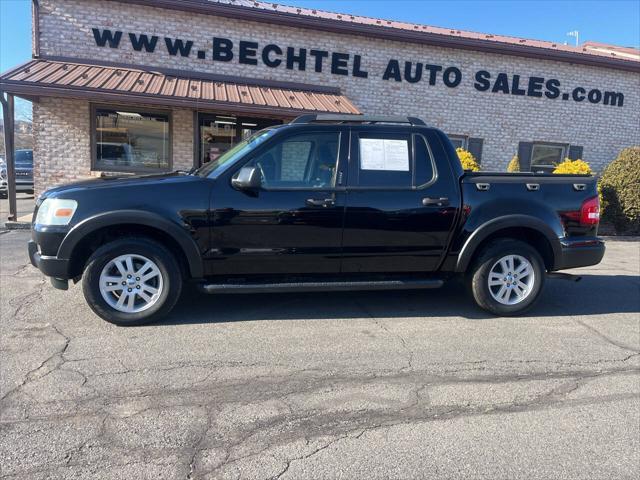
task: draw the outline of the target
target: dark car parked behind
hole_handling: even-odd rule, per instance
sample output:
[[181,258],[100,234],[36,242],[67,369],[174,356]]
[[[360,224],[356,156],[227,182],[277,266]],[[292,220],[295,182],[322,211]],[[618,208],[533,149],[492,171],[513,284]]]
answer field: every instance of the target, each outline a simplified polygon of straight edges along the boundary
[[23,192],[33,194],[34,192],[33,165],[33,151],[30,149],[20,149],[15,151],[15,163],[16,185],[16,192]]
[[8,194],[8,180],[7,169],[6,164],[3,157],[0,157],[0,198],[6,198]]
[[[33,171],[33,151],[29,149],[20,149],[15,151],[16,192],[22,192],[30,194],[34,194]],[[0,157],[0,197],[6,198],[8,194],[8,178],[6,161]]]

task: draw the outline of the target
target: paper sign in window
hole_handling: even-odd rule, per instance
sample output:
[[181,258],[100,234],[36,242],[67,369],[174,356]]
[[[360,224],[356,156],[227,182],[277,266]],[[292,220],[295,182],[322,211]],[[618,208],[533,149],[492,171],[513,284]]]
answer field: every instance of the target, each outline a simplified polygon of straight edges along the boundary
[[362,170],[404,171],[409,171],[409,161],[408,142],[404,140],[380,139],[368,139],[362,138],[360,141],[360,165]]

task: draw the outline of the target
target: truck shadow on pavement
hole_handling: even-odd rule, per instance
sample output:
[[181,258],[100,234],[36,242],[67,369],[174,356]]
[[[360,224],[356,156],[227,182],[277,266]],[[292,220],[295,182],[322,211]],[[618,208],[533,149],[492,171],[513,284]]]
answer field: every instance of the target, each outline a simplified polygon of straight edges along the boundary
[[[204,323],[219,323],[270,320],[313,320],[363,318],[399,318],[460,317],[473,320],[491,319],[495,317],[479,309],[460,282],[450,282],[440,289],[430,290],[294,293],[278,294],[232,294],[212,296],[186,290],[174,311],[159,324],[171,325]],[[640,280],[638,276],[628,275],[584,275],[580,282],[549,279],[537,305],[520,317],[555,317],[640,312]]]

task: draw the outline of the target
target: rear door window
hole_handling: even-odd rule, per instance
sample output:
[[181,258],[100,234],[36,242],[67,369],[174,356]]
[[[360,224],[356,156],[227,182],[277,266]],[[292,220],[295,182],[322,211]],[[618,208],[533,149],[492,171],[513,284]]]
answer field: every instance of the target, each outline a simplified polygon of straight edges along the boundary
[[358,158],[357,179],[355,183],[358,187],[411,189],[413,184],[413,176],[411,136],[407,134],[371,134],[362,132],[357,135],[358,146],[357,153]]
[[432,156],[425,138],[419,134],[388,134],[360,132],[351,137],[357,142],[352,154],[358,158],[352,169],[354,181],[350,181],[350,185],[360,188],[385,189],[409,189],[418,188],[427,184],[432,181],[435,175],[435,169]]

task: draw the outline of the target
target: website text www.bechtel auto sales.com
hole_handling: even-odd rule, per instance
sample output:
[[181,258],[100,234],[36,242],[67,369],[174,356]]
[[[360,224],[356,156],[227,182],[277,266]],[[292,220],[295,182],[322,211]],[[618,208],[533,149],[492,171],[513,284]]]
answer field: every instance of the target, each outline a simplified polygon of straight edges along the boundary
[[[157,48],[165,47],[171,56],[194,57],[204,61],[208,59],[221,62],[233,62],[246,65],[257,65],[261,63],[271,68],[283,67],[290,70],[305,71],[309,69],[319,73],[326,71],[332,74],[365,78],[370,77],[361,55],[339,52],[331,52],[312,48],[282,47],[275,44],[260,45],[253,41],[240,41],[236,43],[227,38],[213,37],[211,51],[195,49],[193,41],[167,37],[161,38],[142,34],[128,33],[129,42],[135,51],[156,52]],[[599,104],[622,107],[624,103],[624,93],[578,86],[563,92],[560,80],[535,76],[525,77],[516,74],[494,73],[481,69],[473,74],[473,88],[478,91]],[[381,76],[382,80],[400,82],[405,81],[411,83],[426,82],[432,86],[441,83],[450,89],[460,85],[463,80],[462,71],[457,67],[390,59]],[[93,28],[93,34],[98,47],[120,48],[124,32]]]

